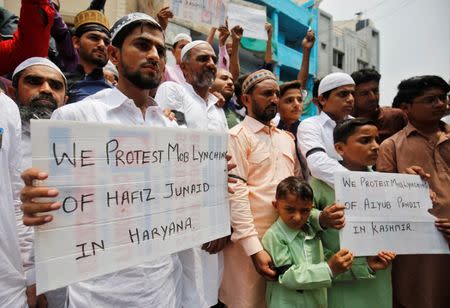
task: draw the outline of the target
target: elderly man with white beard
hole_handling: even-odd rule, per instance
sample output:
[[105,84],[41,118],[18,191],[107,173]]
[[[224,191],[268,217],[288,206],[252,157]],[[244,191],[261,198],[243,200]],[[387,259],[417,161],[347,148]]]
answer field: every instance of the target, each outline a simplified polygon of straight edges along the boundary
[[[185,83],[180,84],[169,81],[162,83],[158,88],[155,99],[161,108],[168,108],[178,114],[177,119],[179,123],[184,122],[188,128],[194,128],[212,131],[228,131],[226,118],[223,109],[216,106],[218,98],[209,92],[210,88],[214,81],[217,70],[216,66],[217,58],[211,45],[205,41],[197,40],[186,45],[181,52],[181,68],[186,79]],[[184,307],[209,307],[215,305],[218,300],[218,292],[221,281],[223,269],[223,259],[221,251],[227,243],[228,236],[205,244],[201,247],[197,247],[183,251],[178,254],[183,265],[183,292],[182,301]]]

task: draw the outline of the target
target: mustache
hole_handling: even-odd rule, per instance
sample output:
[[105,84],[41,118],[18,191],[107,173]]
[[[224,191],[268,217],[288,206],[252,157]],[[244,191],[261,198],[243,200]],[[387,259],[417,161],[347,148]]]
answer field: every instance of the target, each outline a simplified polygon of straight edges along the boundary
[[30,102],[30,106],[34,108],[41,107],[49,107],[48,104],[45,104],[40,101],[45,100],[46,100],[50,102],[52,107],[55,109],[57,108],[57,103],[55,99],[51,94],[43,93],[39,93],[38,95],[32,98]]
[[153,67],[159,69],[160,67],[160,65],[158,61],[150,60],[146,61],[145,63],[141,64],[141,67],[150,67],[148,66]]

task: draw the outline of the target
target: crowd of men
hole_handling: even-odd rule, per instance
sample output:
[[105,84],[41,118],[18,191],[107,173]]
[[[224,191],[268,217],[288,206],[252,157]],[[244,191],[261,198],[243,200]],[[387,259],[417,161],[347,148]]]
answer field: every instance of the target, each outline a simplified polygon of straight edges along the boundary
[[[309,55],[316,39],[310,29],[302,42],[302,63],[296,80],[281,83],[273,73],[271,24],[266,25],[268,39],[264,61],[260,68],[246,74],[240,73],[239,54],[240,40],[245,34],[241,26],[213,28],[207,40],[195,40],[181,32],[170,42],[175,64],[167,65],[165,29],[173,15],[169,8],[162,9],[155,18],[142,13],[131,13],[117,20],[112,26],[102,12],[105,1],[92,1],[90,7],[75,16],[73,29],[66,25],[59,11],[59,4],[48,0],[23,0],[19,20],[3,9],[2,40],[0,44],[0,165],[0,307],[139,307],[264,307],[271,304],[267,283],[280,280],[283,275],[273,263],[279,256],[270,254],[261,239],[282,213],[271,205],[278,195],[277,185],[285,179],[293,176],[311,184],[316,209],[311,210],[308,222],[325,235],[322,239],[325,250],[329,239],[336,240],[335,230],[345,225],[344,206],[334,202],[334,174],[339,171],[372,171],[417,174],[429,182],[433,206],[430,211],[436,218],[436,227],[450,244],[450,144],[449,85],[442,77],[430,75],[415,76],[400,82],[392,107],[380,107],[380,75],[375,69],[364,69],[351,73],[332,73],[315,82],[313,90],[308,88]],[[193,128],[209,131],[229,132],[229,154],[231,235],[184,251],[37,296],[35,285],[32,227],[50,222],[53,218],[52,213],[62,207],[60,202],[37,203],[36,198],[56,198],[59,192],[55,188],[33,185],[35,180],[45,180],[49,175],[31,166],[30,119],[46,119],[168,127]],[[340,292],[328,293],[328,307],[341,307],[419,307],[442,308],[450,305],[450,255],[398,255],[390,268],[391,257],[353,258],[348,251],[338,258],[349,258],[347,267],[339,271],[352,271],[348,279],[365,290],[359,293],[348,287],[349,282],[332,284]],[[374,126],[351,144],[349,135],[357,129],[340,126],[354,119],[367,121],[351,125]],[[309,89],[319,114],[300,121]],[[323,273],[329,281],[340,276],[329,262]],[[288,295],[314,299],[309,286]],[[212,47],[216,31],[219,35],[218,55]],[[365,281],[376,281],[378,274],[381,283],[364,285]],[[363,268],[364,276],[357,273],[356,268]],[[284,307],[282,297],[277,305]],[[361,162],[366,155],[370,160]]]

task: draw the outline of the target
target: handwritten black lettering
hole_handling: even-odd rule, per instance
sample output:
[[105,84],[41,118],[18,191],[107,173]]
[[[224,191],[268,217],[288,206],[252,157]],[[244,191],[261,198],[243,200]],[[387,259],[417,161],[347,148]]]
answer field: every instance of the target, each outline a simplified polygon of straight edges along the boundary
[[371,226],[372,232],[373,235],[381,233],[391,233],[404,232],[413,231],[411,227],[410,223],[379,223],[371,222]]
[[157,239],[166,240],[168,237],[182,233],[193,229],[192,225],[192,221],[190,217],[185,218],[187,219],[180,219],[176,221],[172,221],[165,225],[156,226],[151,229],[142,229],[136,228],[128,230],[131,244],[132,243],[140,244],[145,241]]
[[184,197],[188,195],[192,195],[201,193],[209,191],[210,187],[211,186],[207,183],[192,184],[183,186],[174,186],[174,183],[169,183],[165,185],[167,189],[167,194],[162,198],[166,198],[164,199],[175,197],[180,197],[178,196]]
[[92,166],[90,165],[95,165],[95,163],[93,162],[88,163],[86,162],[85,164],[85,159],[89,159],[93,157],[89,156],[85,156],[85,153],[91,153],[94,151],[90,150],[82,150],[81,153],[81,167]]
[[107,191],[106,196],[107,206],[111,208],[111,205],[117,205],[115,206],[122,205],[120,206],[126,205],[142,203],[148,203],[156,198],[152,194],[152,188],[145,188],[141,190],[130,191],[126,190],[121,192],[117,190],[111,192]]
[[420,208],[420,202],[418,201],[404,201],[402,197],[398,197],[397,200],[397,204],[399,208],[411,208],[409,209],[416,208]]
[[57,166],[61,165],[64,161],[65,159],[74,167],[76,167],[76,157],[75,159],[76,153],[76,144],[77,143],[73,142],[73,147],[72,158],[71,160],[69,156],[67,153],[63,152],[61,155],[60,161],[59,159],[58,161],[58,156],[56,152],[56,145],[57,144],[53,143],[53,155]]

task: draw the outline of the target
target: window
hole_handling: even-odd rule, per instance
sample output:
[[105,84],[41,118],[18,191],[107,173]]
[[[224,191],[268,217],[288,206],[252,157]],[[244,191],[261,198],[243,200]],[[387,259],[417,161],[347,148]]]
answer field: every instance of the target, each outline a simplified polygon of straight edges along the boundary
[[339,51],[335,49],[333,49],[333,65],[341,69],[343,69],[344,55],[344,53]]
[[358,59],[357,62],[357,69],[360,70],[368,67],[368,63],[364,61]]

